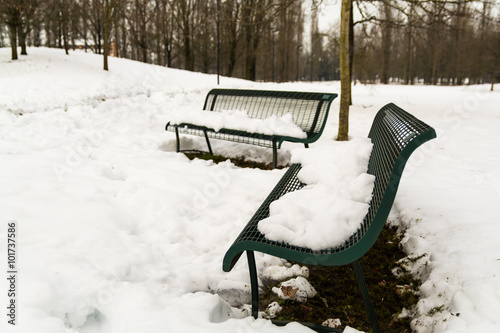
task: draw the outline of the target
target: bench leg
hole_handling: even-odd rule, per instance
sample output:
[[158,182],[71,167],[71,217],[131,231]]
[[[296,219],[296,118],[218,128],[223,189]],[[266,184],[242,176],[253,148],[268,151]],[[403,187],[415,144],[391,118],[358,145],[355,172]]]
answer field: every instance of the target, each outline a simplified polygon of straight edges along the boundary
[[309,148],[309,144],[308,143],[304,143],[305,148]]
[[374,310],[368,291],[365,280],[363,276],[360,264],[357,259],[352,265],[362,296],[369,318],[374,333],[381,333],[380,329]]
[[180,141],[178,128],[176,125],[175,129],[176,139],[176,152],[178,153],[180,150]]
[[257,274],[256,264],[254,255],[254,251],[247,250],[246,253],[249,267],[251,287],[252,307],[252,315],[256,320],[258,317],[258,308],[259,294]]
[[273,169],[277,168],[277,145],[276,141],[273,140],[272,145],[273,143]]
[[213,155],[213,153],[210,142],[208,137],[207,132],[208,131],[204,130],[204,133],[208,148],[210,154]]

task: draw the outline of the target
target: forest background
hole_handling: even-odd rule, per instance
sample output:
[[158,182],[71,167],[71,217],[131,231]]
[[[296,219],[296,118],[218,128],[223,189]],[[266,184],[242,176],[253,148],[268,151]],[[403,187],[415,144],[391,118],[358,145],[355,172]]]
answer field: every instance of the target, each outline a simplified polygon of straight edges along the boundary
[[[263,0],[0,0],[0,47],[12,46],[12,59],[19,59],[17,45],[21,46],[20,55],[26,54],[26,46],[44,46],[54,48],[77,49],[175,68],[253,80],[281,82],[307,80],[340,80],[339,47],[339,23],[332,18],[330,26],[319,25],[319,18],[325,10],[339,5],[337,1]],[[457,85],[483,83],[492,83],[498,80],[500,59],[500,2],[496,0],[471,1],[467,0],[395,0],[367,1],[357,0],[352,2],[352,78],[354,82]]]

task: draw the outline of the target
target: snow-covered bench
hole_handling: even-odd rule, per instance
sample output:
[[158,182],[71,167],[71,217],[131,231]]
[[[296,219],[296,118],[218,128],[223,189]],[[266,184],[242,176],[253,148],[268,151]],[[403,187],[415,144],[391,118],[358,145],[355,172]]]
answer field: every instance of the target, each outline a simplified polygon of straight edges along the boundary
[[[250,274],[252,299],[252,316],[258,317],[258,281],[254,255],[254,251],[265,253],[291,261],[309,265],[336,266],[352,264],[374,332],[381,332],[378,324],[358,260],[374,245],[385,223],[391,209],[405,164],[413,151],[423,143],[436,137],[434,129],[392,103],[385,106],[377,113],[368,136],[373,146],[368,162],[367,172],[374,180],[372,194],[366,201],[370,203],[365,217],[359,221],[359,227],[336,246],[317,249],[269,239],[259,230],[259,222],[270,217],[270,204],[288,193],[302,189],[306,185],[297,177],[303,165],[295,163],[291,166],[265,200],[226,253],[223,262],[223,270],[229,272],[239,259],[242,253],[246,251]],[[307,197],[307,191],[303,190],[292,194]],[[319,224],[335,223],[327,220]]]
[[218,111],[216,112],[208,112],[196,111],[178,113],[166,126],[166,130],[176,132],[176,152],[185,151],[180,149],[179,132],[202,136],[206,138],[209,153],[214,154],[208,138],[213,138],[273,148],[273,168],[277,167],[277,151],[284,141],[304,143],[306,147],[320,137],[325,125],[331,103],[338,95],[331,93],[295,92],[233,89],[213,89],[208,93],[203,107],[203,111]]

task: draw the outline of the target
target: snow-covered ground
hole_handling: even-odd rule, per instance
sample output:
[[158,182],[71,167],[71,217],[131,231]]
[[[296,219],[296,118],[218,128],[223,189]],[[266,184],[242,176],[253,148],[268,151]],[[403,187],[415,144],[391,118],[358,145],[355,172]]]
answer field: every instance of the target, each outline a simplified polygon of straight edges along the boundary
[[[110,72],[101,71],[101,56],[42,49],[28,49],[30,55],[15,62],[9,62],[10,49],[0,49],[0,275],[1,332],[73,333],[178,332],[311,332],[295,322],[279,329],[264,319],[255,320],[235,306],[250,299],[246,261],[242,259],[229,274],[221,269],[224,253],[285,170],[264,171],[238,168],[228,162],[216,165],[208,161],[190,160],[175,152],[175,135],[163,129],[173,114],[202,106],[207,91],[216,86],[216,77],[110,58]],[[488,86],[455,87],[355,85],[350,121],[350,135],[354,138],[365,138],[375,114],[386,102],[393,102],[432,125],[439,137],[423,146],[409,159],[390,219],[406,234],[402,244],[409,256],[420,258],[409,267],[424,281],[413,324],[417,332],[500,332],[500,313],[500,148],[500,91],[490,92]],[[339,82],[271,84],[221,78],[222,87],[340,92]],[[10,278],[7,253],[9,224],[16,226],[16,327],[8,324]],[[271,150],[213,140],[213,148],[217,153],[270,162]],[[297,266],[286,268],[282,260],[268,256],[257,255],[260,277],[300,275]],[[338,100],[334,102],[323,138],[311,147],[330,144],[337,131]],[[297,145],[285,144],[279,153],[281,163],[288,163]],[[184,136],[182,144],[203,148],[203,139]]]

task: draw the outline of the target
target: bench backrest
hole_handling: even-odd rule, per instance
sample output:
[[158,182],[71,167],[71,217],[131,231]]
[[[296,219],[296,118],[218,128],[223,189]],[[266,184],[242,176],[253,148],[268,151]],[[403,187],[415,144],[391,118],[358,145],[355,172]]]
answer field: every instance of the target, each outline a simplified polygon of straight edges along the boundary
[[[376,176],[372,199],[369,210],[360,228],[343,246],[335,249],[335,253],[354,244],[361,246],[358,251],[365,253],[371,248],[385,224],[393,204],[400,181],[406,163],[413,151],[423,143],[436,137],[435,130],[431,127],[395,105],[391,103],[385,106],[377,113],[368,136],[372,140],[373,146],[368,165],[368,173]],[[362,238],[363,242],[358,243]]]
[[302,92],[272,91],[255,90],[229,89],[212,89],[207,95],[203,109],[211,111],[236,110],[245,110],[250,118],[266,119],[273,115],[282,116],[288,113],[292,113],[295,124],[302,128],[310,137],[322,132],[325,124],[331,102],[337,97],[337,94]]

